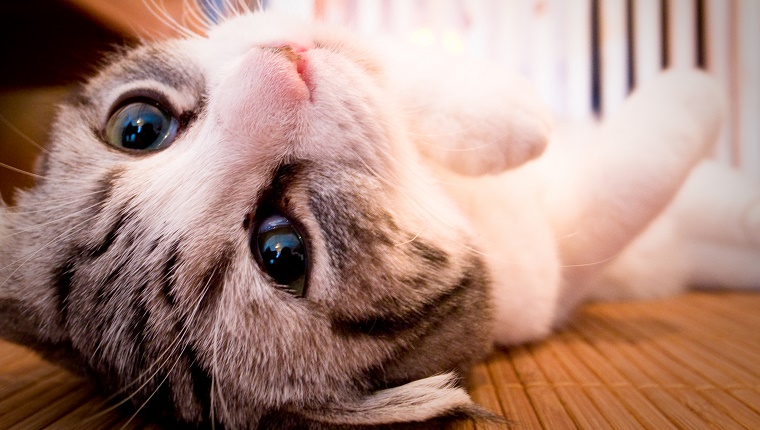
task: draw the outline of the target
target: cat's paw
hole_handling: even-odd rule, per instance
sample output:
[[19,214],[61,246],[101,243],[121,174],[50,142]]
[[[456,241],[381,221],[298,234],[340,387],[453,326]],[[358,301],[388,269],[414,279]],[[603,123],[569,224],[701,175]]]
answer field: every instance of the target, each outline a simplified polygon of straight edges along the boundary
[[459,174],[474,176],[499,173],[519,166],[541,155],[547,146],[552,128],[551,116],[527,84],[524,88],[511,81],[492,85],[479,94],[473,91],[458,95],[442,95],[436,100],[437,110],[412,120],[417,135],[421,137],[418,142],[419,151],[425,157]]
[[443,52],[427,50],[385,40],[376,47],[386,65],[387,83],[399,101],[414,143],[423,157],[457,173],[472,176],[497,173],[517,167],[541,155],[548,144],[553,127],[551,112],[530,83],[523,77],[490,63],[461,58]]
[[760,247],[760,199],[758,199],[747,209],[745,220],[745,227],[748,237],[756,247]]

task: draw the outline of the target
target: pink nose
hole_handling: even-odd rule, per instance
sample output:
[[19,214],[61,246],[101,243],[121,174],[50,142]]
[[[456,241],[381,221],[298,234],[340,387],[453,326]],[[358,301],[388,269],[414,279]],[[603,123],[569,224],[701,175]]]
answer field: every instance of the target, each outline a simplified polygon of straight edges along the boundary
[[306,60],[301,54],[307,50],[301,47],[294,47],[290,45],[286,45],[284,46],[272,48],[277,52],[283,55],[295,65],[298,73],[301,74],[303,73],[306,67]]
[[291,61],[296,67],[298,74],[302,75],[306,68],[306,61],[302,54],[310,49],[307,45],[291,42],[274,42],[261,45],[263,48],[268,49],[281,54]]

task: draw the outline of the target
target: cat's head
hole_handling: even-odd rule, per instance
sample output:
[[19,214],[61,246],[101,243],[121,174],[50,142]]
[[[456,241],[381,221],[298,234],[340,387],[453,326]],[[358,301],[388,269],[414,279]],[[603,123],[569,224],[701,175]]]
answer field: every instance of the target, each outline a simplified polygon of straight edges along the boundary
[[400,92],[382,60],[347,36],[267,14],[249,14],[223,23],[207,36],[149,44],[123,53],[61,106],[38,171],[41,178],[0,221],[4,230],[0,252],[0,330],[5,337],[35,347],[52,358],[92,375],[109,390],[189,423],[217,423],[233,428],[313,423],[361,425],[423,420],[474,409],[464,390],[453,386],[451,373],[479,358],[488,347],[491,328],[486,271],[478,255],[468,246],[467,223],[418,158],[406,109],[395,98]]
[[483,353],[489,336],[487,286],[481,261],[464,246],[468,239],[451,203],[423,174],[413,152],[381,65],[350,40],[268,14],[234,19],[213,30],[210,36],[141,46],[114,61],[62,106],[38,172],[43,178],[8,217],[9,231],[3,247],[4,331],[96,377],[107,389],[123,393],[189,423],[216,421],[234,428],[254,427],[261,420],[276,422],[281,416],[330,423],[367,424],[424,419],[468,407],[469,398],[441,373],[455,370]]

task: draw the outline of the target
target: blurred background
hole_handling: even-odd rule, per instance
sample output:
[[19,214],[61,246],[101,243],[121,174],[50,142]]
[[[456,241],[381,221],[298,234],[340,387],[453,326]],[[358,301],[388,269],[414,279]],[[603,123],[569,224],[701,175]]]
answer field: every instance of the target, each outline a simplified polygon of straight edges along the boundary
[[[729,98],[729,115],[714,156],[760,179],[760,0],[261,0],[250,5],[281,10],[308,19],[313,18],[349,27],[362,34],[389,33],[418,45],[438,47],[466,58],[487,58],[518,71],[535,83],[540,94],[559,116],[574,119],[602,116],[615,110],[633,88],[646,82],[665,67],[700,67],[717,77]],[[222,16],[230,4],[222,0],[83,0],[30,0],[5,3],[1,19],[0,59],[0,159],[0,192],[6,202],[13,202],[13,187],[28,187],[34,179],[15,170],[32,171],[39,144],[44,143],[49,132],[55,105],[73,84],[92,73],[102,56],[116,45],[178,35],[178,23],[200,32],[199,16],[213,21]]]

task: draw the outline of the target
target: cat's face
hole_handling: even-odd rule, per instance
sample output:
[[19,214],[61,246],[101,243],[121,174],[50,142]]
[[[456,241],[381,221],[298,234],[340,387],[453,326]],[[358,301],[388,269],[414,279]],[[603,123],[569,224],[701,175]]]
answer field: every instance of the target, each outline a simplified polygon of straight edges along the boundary
[[31,344],[92,374],[108,388],[168,414],[189,423],[220,423],[234,429],[304,421],[340,424],[369,424],[424,419],[467,407],[468,399],[438,374],[457,369],[483,354],[490,333],[487,282],[481,262],[468,246],[462,219],[442,191],[429,181],[410,144],[403,112],[389,96],[392,86],[370,52],[344,36],[261,13],[232,19],[212,31],[209,37],[166,42],[139,47],[111,63],[62,107],[38,173],[43,177],[7,217],[8,238],[0,251],[1,311],[8,315],[2,325],[5,336]]

